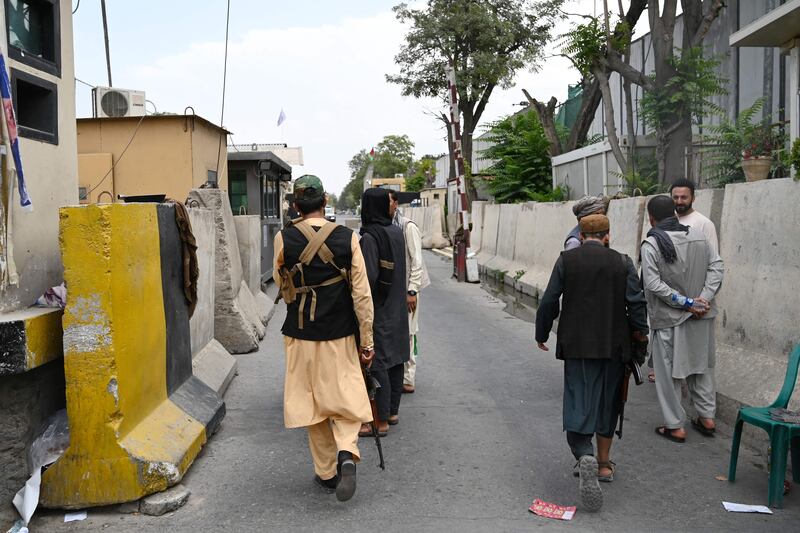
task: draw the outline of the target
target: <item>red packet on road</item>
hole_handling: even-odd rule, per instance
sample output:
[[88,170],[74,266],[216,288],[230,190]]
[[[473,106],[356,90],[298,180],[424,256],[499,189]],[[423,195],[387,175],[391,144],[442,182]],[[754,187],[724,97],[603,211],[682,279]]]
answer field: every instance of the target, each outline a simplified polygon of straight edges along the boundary
[[561,506],[536,499],[529,508],[529,511],[537,515],[549,518],[564,520],[572,520],[576,511],[576,506]]

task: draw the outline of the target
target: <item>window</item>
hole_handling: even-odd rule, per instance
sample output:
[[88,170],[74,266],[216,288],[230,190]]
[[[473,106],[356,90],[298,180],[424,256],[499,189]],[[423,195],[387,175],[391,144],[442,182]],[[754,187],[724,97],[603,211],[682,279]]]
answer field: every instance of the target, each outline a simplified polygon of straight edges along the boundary
[[231,169],[229,172],[229,197],[232,211],[234,215],[243,214],[247,213],[247,198],[246,171],[242,169]]
[[18,132],[20,136],[39,140],[58,145],[58,107],[57,86],[52,83],[15,69],[11,69],[11,76],[12,94],[18,126]]
[[217,171],[215,170],[208,170],[207,173],[207,184],[208,184],[214,188],[218,187],[218,182]]
[[262,209],[262,216],[270,218],[279,218],[280,214],[280,188],[277,180],[268,178],[264,178],[264,191]]
[[7,25],[7,32],[9,48],[9,56],[15,60],[56,76],[60,76],[61,59],[60,55],[60,15],[59,2],[55,0],[4,0]]

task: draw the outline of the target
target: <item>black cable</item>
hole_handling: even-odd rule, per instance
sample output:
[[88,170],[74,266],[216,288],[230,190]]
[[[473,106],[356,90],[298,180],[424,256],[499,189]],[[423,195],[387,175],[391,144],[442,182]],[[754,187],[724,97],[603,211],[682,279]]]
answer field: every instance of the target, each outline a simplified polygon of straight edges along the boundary
[[80,5],[80,0],[78,0],[75,8],[72,12],[73,16],[76,13]]
[[[230,0],[227,0],[226,26],[225,39],[224,67],[223,76],[222,100],[221,107],[221,111],[220,128],[223,129],[225,102],[227,67],[228,49],[229,27],[230,4]],[[216,171],[216,175],[217,185],[219,182],[219,171],[221,151],[221,143],[218,147],[218,153]],[[227,141],[226,144],[226,155],[227,153]],[[222,136],[225,133],[221,133]]]
[[89,87],[93,88],[97,87],[95,85],[91,84],[80,79],[76,77],[74,79],[78,82],[83,84]]
[[99,187],[111,173],[123,157],[129,147],[132,143],[137,133],[142,122],[146,116],[146,114],[141,116],[133,133],[127,144],[109,170],[98,183],[86,193],[86,198]]

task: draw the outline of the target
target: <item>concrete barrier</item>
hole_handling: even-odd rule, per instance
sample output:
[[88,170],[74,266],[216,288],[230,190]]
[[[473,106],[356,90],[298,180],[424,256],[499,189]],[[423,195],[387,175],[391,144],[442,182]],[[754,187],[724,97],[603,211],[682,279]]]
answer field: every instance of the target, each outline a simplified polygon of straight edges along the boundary
[[533,210],[533,221],[530,225],[532,236],[525,235],[525,239],[531,251],[526,253],[525,258],[528,269],[515,285],[517,289],[524,293],[538,298],[545,290],[555,263],[563,249],[564,242],[569,232],[577,224],[572,209],[573,202],[558,202],[556,203],[535,203]]
[[610,224],[610,247],[619,252],[628,255],[636,265],[638,261],[640,247],[642,239],[642,230],[645,217],[645,197],[633,197],[622,199],[615,199],[610,202],[608,213]]
[[483,216],[483,212],[486,201],[473,201],[471,206],[472,228],[470,234],[470,251],[477,253],[480,251],[482,234]]
[[215,338],[230,352],[235,354],[251,352],[258,348],[258,340],[263,337],[265,330],[264,326],[257,314],[253,297],[244,279],[234,220],[226,193],[218,189],[195,189],[190,192],[190,204],[197,203],[199,207],[210,209],[214,215],[215,237]]
[[30,308],[0,315],[0,376],[4,376],[23,373],[62,357],[63,351],[61,318],[63,313],[61,309],[49,308]]
[[498,230],[499,228],[501,204],[485,204],[483,211],[483,224],[481,240],[481,248],[477,256],[479,271],[483,272],[485,265],[497,254]]
[[174,206],[167,204],[113,204],[62,208],[61,213],[61,244],[69,300],[64,315],[64,365],[70,436],[70,447],[42,476],[40,502],[47,507],[79,508],[131,501],[176,484],[186,472],[210,434],[214,432],[225,412],[224,404],[215,392],[192,375],[188,306],[183,293],[183,262]]
[[237,368],[237,361],[214,337],[215,283],[215,230],[213,213],[209,209],[191,208],[187,210],[198,247],[197,252],[199,272],[198,287],[198,301],[190,321],[190,334],[192,357],[192,370],[194,375],[220,395],[223,395],[235,375]]
[[446,247],[448,243],[445,237],[441,223],[442,217],[442,208],[437,203],[432,206],[422,207],[411,207],[403,209],[403,214],[412,221],[419,227],[422,237],[422,247],[426,249],[438,249]]
[[241,216],[234,216],[239,250],[243,269],[243,276],[254,299],[255,309],[262,324],[266,326],[274,304],[262,291],[261,278],[262,265],[261,260],[262,247],[261,242],[261,221],[258,215],[243,215]]
[[[800,307],[800,292],[795,290],[800,276],[800,211],[795,204],[800,194],[800,183],[787,179],[728,185],[725,190],[721,221],[723,232],[720,253],[725,263],[725,278],[717,301],[719,314],[716,320],[718,348],[717,375],[718,393],[744,404],[767,405],[776,398],[785,374],[788,355],[794,346],[800,343],[800,328],[797,323],[797,311]],[[800,399],[795,393],[794,408],[800,407]]]
[[448,213],[446,217],[446,232],[451,242],[454,242],[454,237],[457,230],[459,226],[459,217],[458,213]]
[[497,243],[497,248],[495,256],[484,264],[483,269],[486,275],[499,279],[509,278],[513,284],[514,277],[518,271],[522,269],[520,265],[514,261],[514,253],[519,216],[522,209],[522,204],[501,204],[500,209]]

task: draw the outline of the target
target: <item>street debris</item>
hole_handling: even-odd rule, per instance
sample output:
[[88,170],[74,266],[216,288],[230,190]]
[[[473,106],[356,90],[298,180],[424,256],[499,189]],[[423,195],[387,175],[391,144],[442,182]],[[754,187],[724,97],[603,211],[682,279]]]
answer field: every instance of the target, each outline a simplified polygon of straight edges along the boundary
[[88,515],[87,516],[87,511],[82,511],[74,512],[70,513],[66,513],[64,517],[64,523],[75,521],[81,521],[86,519]]
[[34,441],[30,448],[29,455],[29,462],[32,466],[31,476],[24,486],[16,494],[13,499],[13,503],[22,518],[24,525],[28,524],[38,504],[41,484],[41,474],[42,468],[55,462],[65,451],[69,445],[69,433],[67,413],[64,408],[51,416],[44,425],[45,429]]
[[722,504],[726,511],[731,512],[750,513],[754,513],[773,514],[771,510],[767,507],[762,505],[753,505],[743,504],[728,502],[723,501]]
[[715,478],[716,480],[721,481],[728,481],[728,477],[724,475],[716,475]]
[[561,506],[551,503],[545,502],[539,499],[535,499],[528,510],[535,514],[543,517],[568,521],[574,517],[576,510],[576,506]]
[[182,484],[178,484],[164,491],[148,496],[140,501],[139,511],[144,514],[154,516],[160,516],[166,513],[176,510],[184,505],[188,499],[191,493]]

